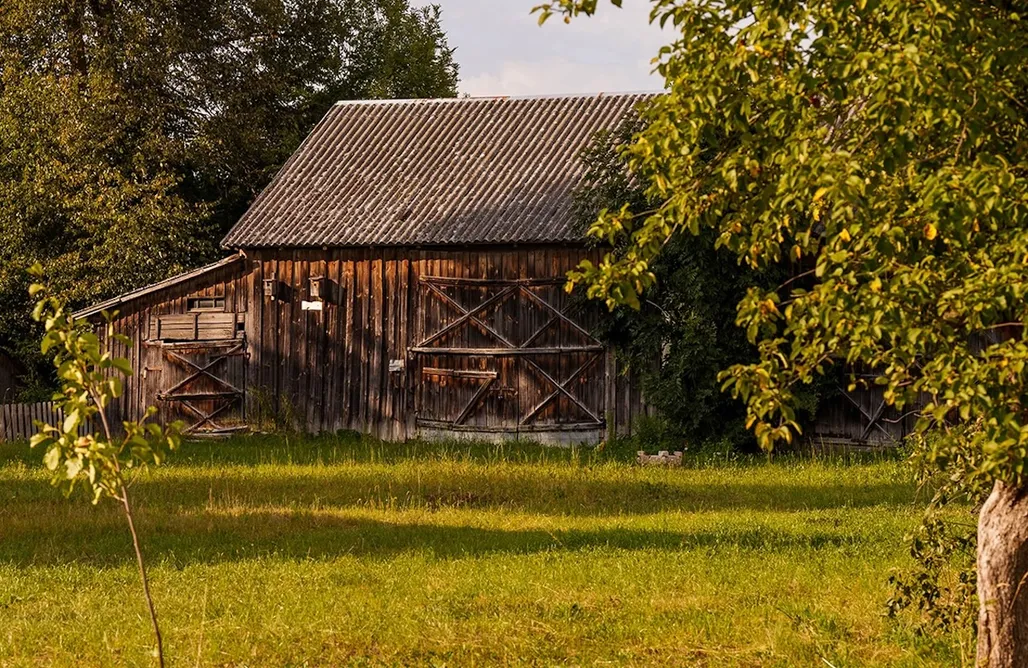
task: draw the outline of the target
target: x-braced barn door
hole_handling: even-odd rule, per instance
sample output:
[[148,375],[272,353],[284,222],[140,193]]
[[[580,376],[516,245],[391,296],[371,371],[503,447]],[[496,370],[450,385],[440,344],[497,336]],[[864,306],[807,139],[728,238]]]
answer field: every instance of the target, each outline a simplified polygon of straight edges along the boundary
[[161,420],[167,422],[182,420],[187,424],[186,433],[211,435],[228,433],[245,429],[246,341],[241,336],[237,338],[210,340],[151,340],[147,342],[147,361],[143,369],[145,400],[158,406]]
[[444,430],[512,433],[593,430],[604,428],[605,347],[579,322],[576,306],[563,290],[564,278],[518,279],[482,279],[422,276],[419,281],[422,338],[413,349],[417,363],[416,373],[420,376],[415,398],[419,426]]

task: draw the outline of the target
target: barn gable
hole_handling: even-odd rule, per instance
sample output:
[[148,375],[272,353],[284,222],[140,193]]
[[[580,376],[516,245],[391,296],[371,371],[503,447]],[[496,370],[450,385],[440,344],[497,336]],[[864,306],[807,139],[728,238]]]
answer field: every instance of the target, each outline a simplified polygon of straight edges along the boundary
[[241,262],[245,259],[244,255],[237,253],[210,264],[179,274],[153,284],[121,294],[112,298],[77,311],[74,315],[79,318],[88,318],[96,316],[105,311],[113,312],[125,306],[131,307],[144,298],[158,296],[179,286],[186,285],[214,272]]
[[582,232],[572,217],[573,191],[584,175],[579,155],[597,130],[612,128],[651,94],[621,94],[538,98],[510,98],[343,102],[334,106],[222,242],[228,248],[380,246],[581,242]]

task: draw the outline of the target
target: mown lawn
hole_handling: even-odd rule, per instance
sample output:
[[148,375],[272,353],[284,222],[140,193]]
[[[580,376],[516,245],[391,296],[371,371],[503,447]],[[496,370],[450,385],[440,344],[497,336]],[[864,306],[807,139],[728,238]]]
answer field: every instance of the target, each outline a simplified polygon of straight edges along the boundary
[[[642,469],[595,454],[532,447],[389,445],[331,438],[296,443],[269,436],[223,443],[187,444],[170,465],[146,474],[133,488],[171,665],[477,665],[936,666],[961,664],[958,642],[920,638],[909,621],[883,617],[890,569],[907,564],[903,537],[919,520],[918,494],[901,462],[884,457],[875,460],[757,459],[671,470]],[[33,454],[10,444],[0,448],[0,666],[149,665],[150,631],[122,518],[113,503],[94,508],[82,498],[67,501],[47,485]]]

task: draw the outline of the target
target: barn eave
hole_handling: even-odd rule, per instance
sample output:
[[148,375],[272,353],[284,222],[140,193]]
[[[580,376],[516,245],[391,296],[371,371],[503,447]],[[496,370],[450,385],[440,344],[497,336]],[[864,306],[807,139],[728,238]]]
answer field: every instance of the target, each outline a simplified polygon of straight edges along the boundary
[[78,319],[87,319],[100,314],[105,311],[109,312],[122,305],[143,297],[186,282],[211,272],[234,264],[242,261],[247,257],[243,251],[237,251],[236,253],[213,263],[179,274],[135,290],[126,292],[109,299],[74,312],[73,316]]

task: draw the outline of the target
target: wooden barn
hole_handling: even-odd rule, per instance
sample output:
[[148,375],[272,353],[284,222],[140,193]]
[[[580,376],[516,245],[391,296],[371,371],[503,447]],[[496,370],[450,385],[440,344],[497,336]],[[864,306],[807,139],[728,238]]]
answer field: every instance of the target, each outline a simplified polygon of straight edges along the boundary
[[337,103],[222,242],[231,255],[217,263],[120,296],[78,314],[99,321],[102,310],[118,311],[114,327],[134,342],[128,350],[116,343],[116,353],[130,359],[136,372],[115,412],[135,418],[149,405],[158,406],[162,420],[184,419],[193,433],[219,433],[262,426],[271,418],[311,432],[351,429],[389,439],[466,436],[565,442],[600,441],[609,430],[627,430],[646,409],[638,389],[617,368],[613,353],[590,333],[603,311],[564,292],[565,273],[598,251],[588,249],[572,213],[572,192],[583,176],[578,154],[598,129],[614,127],[645,95],[604,95],[525,99],[468,99]]

